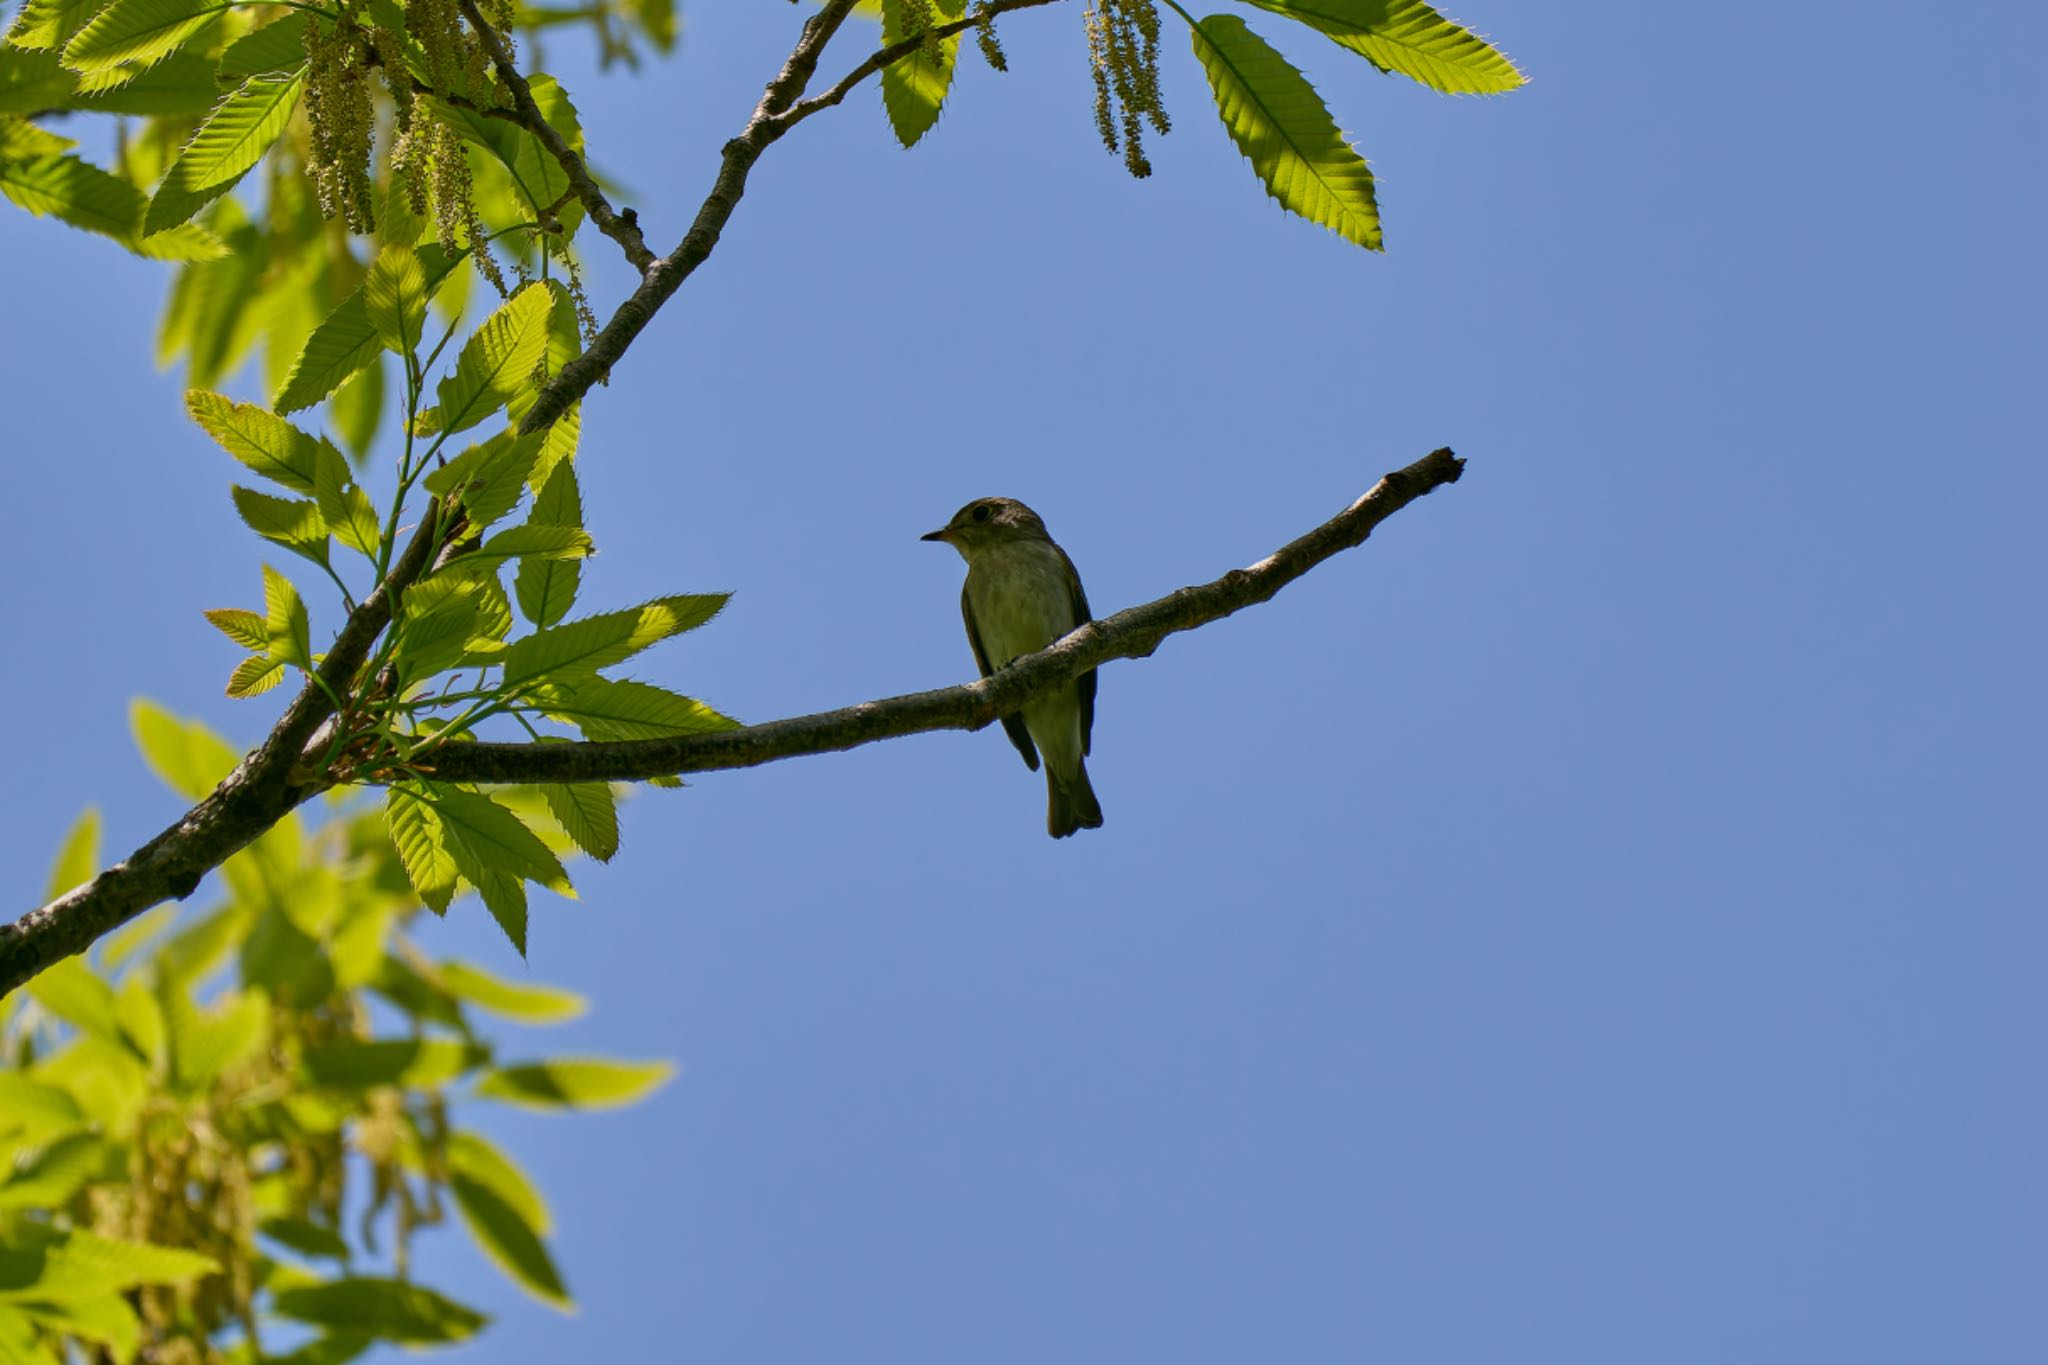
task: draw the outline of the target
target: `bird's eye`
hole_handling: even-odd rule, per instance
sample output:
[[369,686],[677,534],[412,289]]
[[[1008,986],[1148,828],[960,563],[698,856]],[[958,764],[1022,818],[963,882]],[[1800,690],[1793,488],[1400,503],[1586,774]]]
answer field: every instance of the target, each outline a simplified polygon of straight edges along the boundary
[[993,512],[989,504],[979,504],[973,510],[972,515],[974,520],[979,523],[986,523]]

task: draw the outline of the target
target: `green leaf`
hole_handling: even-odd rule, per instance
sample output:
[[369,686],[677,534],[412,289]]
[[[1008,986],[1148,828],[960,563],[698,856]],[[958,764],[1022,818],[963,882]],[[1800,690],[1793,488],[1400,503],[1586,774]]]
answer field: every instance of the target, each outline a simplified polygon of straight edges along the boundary
[[402,677],[410,684],[450,667],[468,654],[470,642],[486,629],[480,615],[487,590],[481,580],[439,576],[416,585],[406,593],[397,653]]
[[381,342],[369,317],[364,294],[360,288],[337,306],[309,337],[272,404],[278,412],[288,413],[313,406],[381,354]]
[[345,545],[373,560],[377,557],[383,533],[376,508],[365,491],[355,483],[348,466],[338,452],[323,444],[323,458],[317,467],[314,494],[325,526]]
[[492,915],[523,958],[526,951],[527,900],[523,881],[537,881],[566,896],[574,893],[556,856],[513,812],[484,796],[438,785],[434,787],[436,807],[449,837],[448,845],[463,879],[475,887]]
[[246,649],[261,651],[268,648],[269,638],[265,618],[256,612],[239,609],[209,609],[204,614],[207,619],[237,644]]
[[[521,612],[535,625],[544,628],[558,624],[573,606],[580,583],[580,564],[574,560],[531,558],[521,563],[514,585]],[[583,518],[580,493],[573,465],[565,461],[555,466],[538,493],[529,523],[580,528]]]
[[51,215],[75,227],[108,236],[142,256],[165,260],[210,261],[227,254],[220,239],[196,225],[185,225],[144,239],[140,232],[146,201],[140,190],[127,181],[70,155],[46,155],[23,160],[0,161],[0,193],[35,216]]
[[527,478],[539,455],[544,438],[536,435],[520,435],[509,429],[470,447],[425,477],[426,490],[438,497],[458,496],[472,526],[484,528],[506,515],[524,496]]
[[184,1093],[200,1093],[209,1089],[220,1077],[259,1054],[269,1042],[270,1010],[263,997],[257,992],[236,992],[218,1002],[177,1036],[172,1058],[174,1074]]
[[510,559],[571,560],[587,557],[595,549],[587,533],[574,527],[530,524],[508,528],[491,536],[479,545],[451,559],[441,572],[461,575],[496,572]]
[[306,60],[305,37],[307,14],[293,11],[251,31],[226,46],[218,62],[218,75],[224,80],[233,80],[292,67]]
[[271,655],[280,661],[310,670],[312,663],[309,618],[303,602],[292,583],[266,564],[263,568],[266,609],[266,628],[271,641]]
[[0,160],[18,160],[63,153],[77,146],[73,140],[59,136],[26,119],[12,116],[0,116]]
[[609,861],[619,848],[619,832],[615,796],[609,784],[603,783],[543,784],[540,789],[551,813],[577,846],[599,862]]
[[[905,148],[915,145],[936,123],[950,87],[960,38],[956,35],[920,49],[881,70],[881,90],[884,107],[896,137]],[[883,46],[890,46],[922,30],[915,12],[905,0],[882,0]],[[959,19],[964,11],[964,0],[931,0],[930,11],[940,20]]]
[[583,997],[561,988],[504,981],[477,967],[455,960],[439,963],[436,973],[439,982],[454,996],[488,1012],[523,1024],[538,1025],[561,1023],[581,1016],[588,1007]]
[[315,501],[278,498],[239,486],[232,486],[231,495],[239,517],[259,536],[321,565],[329,564],[328,529]]
[[238,764],[240,755],[211,730],[196,720],[181,720],[152,702],[139,699],[130,704],[131,725],[136,742],[152,771],[175,792],[193,802],[205,797]]
[[560,1058],[542,1062],[501,1068],[484,1074],[474,1095],[540,1111],[586,1110],[621,1107],[639,1102],[673,1077],[676,1069],[667,1062],[634,1063],[594,1058]]
[[17,1071],[0,1070],[0,1135],[23,1133],[33,1139],[58,1136],[65,1132],[85,1126],[88,1119],[68,1090]]
[[1211,15],[1190,29],[1194,50],[1207,75],[1224,124],[1273,197],[1285,208],[1367,249],[1382,249],[1382,238],[1371,173],[1365,162],[1343,137],[1312,85],[1291,65],[1233,15]]
[[68,108],[80,111],[148,116],[184,116],[202,113],[216,104],[221,92],[210,59],[188,50],[173,53],[146,69],[133,66],[119,67],[79,81],[79,89],[63,102]]
[[539,631],[512,643],[502,655],[505,683],[529,683],[588,674],[619,662],[664,639],[702,625],[716,615],[729,599],[729,593],[668,596],[635,608],[592,616]]
[[221,13],[220,6],[205,0],[117,0],[70,40],[63,53],[65,66],[82,73],[106,71],[125,64],[151,65],[184,44]]
[[67,833],[52,867],[46,886],[45,901],[52,900],[72,889],[92,880],[99,870],[101,818],[97,807],[88,807],[80,815]]
[[552,1217],[540,1192],[523,1170],[506,1154],[478,1133],[462,1131],[450,1134],[447,1143],[446,1160],[449,1171],[489,1190],[541,1236],[551,1235],[553,1231]]
[[574,1305],[538,1230],[492,1188],[455,1173],[449,1184],[465,1225],[480,1248],[514,1283],[545,1303],[566,1310]]
[[134,1309],[122,1298],[112,1293],[66,1303],[27,1303],[20,1305],[20,1311],[46,1329],[107,1348],[99,1357],[120,1361],[131,1361],[138,1353],[142,1331],[141,1321]]
[[406,1344],[432,1344],[467,1340],[488,1322],[487,1317],[423,1287],[391,1279],[347,1278],[318,1284],[289,1287],[274,1293],[272,1307],[278,1315],[298,1321]]
[[330,419],[343,444],[358,463],[365,459],[382,420],[384,407],[384,366],[380,356],[343,383],[330,400]]
[[255,655],[244,659],[232,671],[224,692],[231,698],[248,698],[268,692],[283,681],[285,660],[265,655]]
[[88,1184],[103,1175],[107,1165],[108,1143],[94,1134],[77,1132],[59,1138],[19,1162],[12,1174],[0,1183],[0,1210],[62,1209]]
[[420,344],[429,296],[425,272],[415,251],[409,246],[387,245],[380,251],[365,280],[363,289],[370,320],[384,346],[402,357],[409,354]]
[[29,0],[21,9],[5,40],[10,45],[23,49],[46,50],[60,49],[104,4],[106,0]]
[[577,726],[591,740],[627,740],[710,733],[737,728],[738,722],[693,699],[641,681],[589,678],[554,682],[528,693],[549,717]]
[[[34,1299],[69,1304],[147,1284],[184,1283],[221,1270],[215,1259],[191,1251],[103,1237],[77,1230],[41,1237],[42,1274],[31,1290]],[[0,1289],[0,1298],[29,1297],[22,1290]],[[0,1285],[10,1279],[0,1269]]]
[[380,1086],[401,1086],[409,1088],[435,1088],[449,1083],[487,1061],[489,1051],[476,1044],[438,1037],[364,1041],[349,1040],[311,1045],[304,1049],[301,1064],[306,1075],[314,1085],[345,1089],[364,1089]]
[[167,1027],[163,1009],[143,977],[131,974],[116,994],[116,1013],[124,1036],[137,1056],[149,1066],[153,1074],[159,1074],[166,1055]]
[[231,188],[262,159],[283,132],[297,106],[303,86],[303,71],[280,77],[255,76],[225,97],[182,149],[149,204],[142,223],[145,236],[187,221],[203,206]]
[[346,1240],[337,1232],[304,1218],[279,1216],[265,1219],[258,1225],[258,1232],[274,1241],[302,1255],[346,1262],[351,1258],[351,1250]]
[[403,867],[421,901],[437,914],[444,913],[453,897],[459,874],[444,825],[433,803],[416,783],[397,783],[388,790],[385,808],[386,828],[398,852]]
[[1507,56],[1420,0],[1247,0],[1253,5],[1298,21],[1330,37],[1337,44],[1364,57],[1382,72],[1397,72],[1440,92],[1454,94],[1492,94],[1514,90],[1526,81]]
[[237,403],[217,393],[194,389],[185,395],[189,414],[230,454],[254,472],[294,492],[309,495],[316,493],[323,464],[338,468],[346,478],[346,464],[337,450],[256,404]]
[[476,425],[505,404],[510,397],[530,382],[530,376],[545,353],[551,297],[545,286],[537,282],[524,287],[490,317],[464,345],[453,374],[438,385],[439,410],[443,431],[454,432]]
[[121,1037],[116,1001],[112,989],[81,958],[71,957],[59,961],[29,980],[25,989],[45,1010],[86,1033],[107,1041],[119,1041]]

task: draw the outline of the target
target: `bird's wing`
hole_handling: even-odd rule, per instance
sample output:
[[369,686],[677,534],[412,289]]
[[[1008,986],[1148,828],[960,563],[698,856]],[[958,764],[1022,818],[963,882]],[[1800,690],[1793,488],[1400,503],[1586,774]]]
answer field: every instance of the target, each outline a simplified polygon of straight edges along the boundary
[[[1021,714],[1013,713],[1001,717],[1001,722],[1010,739],[1022,756],[1030,770],[1036,771],[1040,765],[1037,752]],[[981,677],[988,677],[991,672],[988,656],[979,635],[969,595],[963,583],[961,598],[961,608],[967,634]]]
[[[1091,669],[1077,680],[1080,700],[1082,752],[1084,756],[1090,753],[1092,728],[1097,682],[1096,671]],[[1066,565],[1068,582],[1072,584],[1072,603],[1075,628],[1092,620],[1092,614],[1077,572],[1062,549],[1061,556]]]

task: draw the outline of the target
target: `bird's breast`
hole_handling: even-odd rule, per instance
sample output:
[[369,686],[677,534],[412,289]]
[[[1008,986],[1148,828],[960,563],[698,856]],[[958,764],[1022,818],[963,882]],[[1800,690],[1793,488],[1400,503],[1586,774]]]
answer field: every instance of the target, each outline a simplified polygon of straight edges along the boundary
[[1066,563],[1056,548],[1047,542],[1031,541],[992,547],[971,562],[965,585],[976,625],[991,668],[1000,668],[1019,656],[1038,651],[1077,626]]

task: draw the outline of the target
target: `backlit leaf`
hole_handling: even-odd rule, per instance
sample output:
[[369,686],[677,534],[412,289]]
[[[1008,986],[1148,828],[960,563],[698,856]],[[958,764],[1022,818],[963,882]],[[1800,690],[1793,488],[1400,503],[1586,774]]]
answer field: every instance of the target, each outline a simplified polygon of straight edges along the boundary
[[99,870],[101,818],[97,807],[88,807],[75,821],[66,835],[51,869],[46,885],[45,900],[51,900],[93,879]]
[[1372,177],[1363,158],[1346,141],[1315,90],[1297,70],[1233,15],[1212,15],[1190,29],[1195,53],[1207,74],[1222,121],[1273,197],[1285,208],[1369,249],[1381,249],[1382,239]]
[[501,1068],[484,1074],[474,1091],[475,1095],[541,1111],[583,1110],[621,1107],[639,1102],[675,1076],[675,1067],[667,1062],[634,1063],[595,1058],[560,1058],[542,1062]]
[[235,184],[260,161],[283,132],[299,102],[304,77],[302,72],[280,77],[254,76],[225,98],[187,142],[151,200],[144,218],[143,230],[146,236],[187,221],[202,207]]
[[530,382],[531,374],[545,352],[551,295],[538,281],[521,289],[491,316],[464,345],[454,374],[438,384],[438,405],[443,429],[452,433],[475,425],[503,406],[509,397]]
[[[960,37],[956,35],[921,48],[884,68],[881,73],[881,95],[891,126],[900,143],[907,148],[918,142],[935,125],[951,85]],[[890,46],[918,32],[917,11],[905,0],[882,0],[883,46]],[[960,18],[965,8],[964,0],[930,0],[929,12],[938,23]]]
[[1514,90],[1526,81],[1511,61],[1488,43],[1419,0],[1247,0],[1251,4],[1298,21],[1325,34],[1340,46],[1363,56],[1382,72],[1398,72],[1442,93],[1489,94]]
[[511,643],[502,657],[506,683],[530,682],[588,673],[618,663],[665,638],[694,628],[713,618],[730,597],[727,593],[667,596],[639,607],[588,617],[540,631]]
[[66,45],[63,62],[73,70],[85,73],[105,71],[124,64],[150,64],[176,50],[219,15],[221,7],[206,0],[115,0]]

